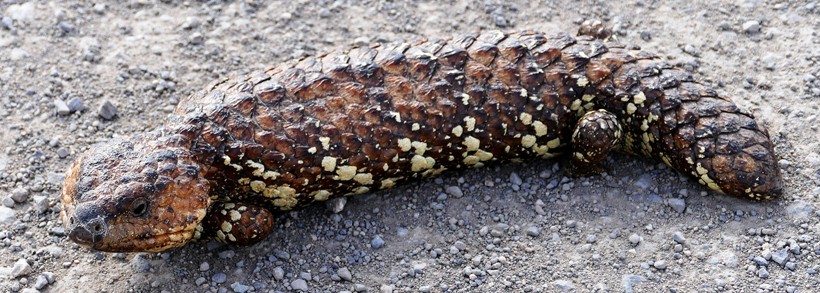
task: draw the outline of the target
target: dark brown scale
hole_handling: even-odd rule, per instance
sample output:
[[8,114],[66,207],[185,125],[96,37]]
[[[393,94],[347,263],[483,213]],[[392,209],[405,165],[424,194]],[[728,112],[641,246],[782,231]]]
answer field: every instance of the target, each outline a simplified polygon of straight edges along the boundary
[[[766,130],[731,102],[653,54],[606,40],[611,33],[598,24],[584,27],[577,39],[564,34],[549,36],[536,32],[505,34],[494,31],[414,43],[395,43],[356,48],[288,62],[242,77],[220,80],[181,101],[166,128],[111,147],[97,149],[81,158],[67,176],[63,199],[72,239],[102,250],[162,250],[180,245],[201,232],[221,231],[223,241],[248,244],[259,240],[270,232],[269,211],[287,210],[329,198],[373,191],[453,169],[567,154],[573,155],[570,171],[578,176],[597,172],[609,151],[619,151],[660,160],[711,188],[735,196],[766,200],[782,193],[780,175]],[[172,212],[154,210],[158,203],[174,205]],[[227,207],[241,207],[246,212],[220,214]],[[206,230],[194,230],[208,212]],[[128,184],[113,186],[113,178],[130,179]],[[92,233],[89,227],[105,224],[105,231]],[[135,215],[143,206],[148,213]],[[133,240],[133,235],[153,236]],[[242,226],[231,231],[228,224]]]

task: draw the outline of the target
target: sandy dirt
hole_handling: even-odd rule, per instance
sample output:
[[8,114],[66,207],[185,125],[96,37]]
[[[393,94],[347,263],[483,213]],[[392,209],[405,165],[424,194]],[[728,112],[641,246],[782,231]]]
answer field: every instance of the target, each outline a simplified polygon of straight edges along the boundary
[[[728,1],[451,1],[447,2],[331,1],[120,1],[113,3],[78,1],[31,2],[0,0],[0,200],[0,292],[272,292],[302,290],[313,292],[363,291],[372,292],[715,292],[820,292],[820,147],[818,126],[820,110],[820,8],[818,2],[746,0]],[[611,170],[604,175],[573,179],[565,178],[557,161],[543,161],[456,172],[424,182],[352,198],[338,215],[321,205],[279,216],[275,234],[252,247],[234,247],[211,243],[195,243],[168,253],[109,254],[91,251],[68,241],[60,220],[58,196],[65,169],[81,152],[98,142],[159,127],[178,101],[216,78],[245,73],[294,58],[357,45],[494,29],[575,33],[581,20],[589,18],[606,20],[623,42],[642,46],[687,69],[754,114],[770,130],[784,173],[786,192],[781,200],[763,203],[721,196],[658,163],[617,155],[610,160]],[[107,101],[117,109],[112,120],[101,118]]]

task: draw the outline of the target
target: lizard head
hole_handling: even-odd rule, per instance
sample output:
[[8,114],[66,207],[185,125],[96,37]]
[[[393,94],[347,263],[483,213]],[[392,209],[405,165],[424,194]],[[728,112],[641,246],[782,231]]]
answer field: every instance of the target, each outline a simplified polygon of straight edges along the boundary
[[181,246],[193,238],[210,205],[208,181],[200,176],[200,168],[183,148],[173,146],[169,139],[159,139],[149,135],[127,140],[115,139],[105,144],[95,146],[77,159],[67,172],[61,196],[63,208],[61,216],[71,240],[96,250],[107,251],[161,251]]

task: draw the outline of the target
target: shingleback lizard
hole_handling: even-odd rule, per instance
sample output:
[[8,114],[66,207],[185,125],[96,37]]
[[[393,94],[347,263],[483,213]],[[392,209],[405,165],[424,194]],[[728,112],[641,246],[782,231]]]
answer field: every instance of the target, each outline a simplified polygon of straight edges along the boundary
[[530,31],[507,34],[496,31],[412,43],[394,43],[360,47],[292,61],[245,76],[218,80],[181,101],[166,126],[150,132],[96,146],[79,157],[67,173],[62,195],[62,218],[73,241],[102,251],[164,251],[205,235],[230,243],[245,245],[255,243],[271,233],[275,211],[285,211],[329,198],[371,192],[450,170],[534,158],[551,158],[563,153],[570,157],[569,172],[577,176],[597,173],[610,150],[659,160],[719,193],[759,200],[775,198],[782,193],[782,180],[768,132],[749,113],[655,55],[611,41],[606,30],[597,24],[584,26],[577,37],[561,34],[552,36]]

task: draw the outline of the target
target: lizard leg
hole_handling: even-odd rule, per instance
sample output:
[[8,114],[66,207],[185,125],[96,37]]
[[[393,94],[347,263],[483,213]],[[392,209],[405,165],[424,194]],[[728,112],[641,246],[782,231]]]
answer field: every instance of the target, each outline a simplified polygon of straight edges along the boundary
[[571,140],[573,150],[570,160],[569,173],[573,176],[585,176],[600,173],[603,169],[603,163],[610,152],[613,149],[620,143],[623,132],[616,116],[613,114],[604,110],[597,110],[588,112],[580,118],[574,130]]
[[241,245],[251,245],[256,243],[267,237],[271,232],[273,225],[273,216],[267,209],[257,206],[238,203],[217,203],[212,206],[206,218],[205,229],[211,236],[215,236],[217,240],[225,243]]

